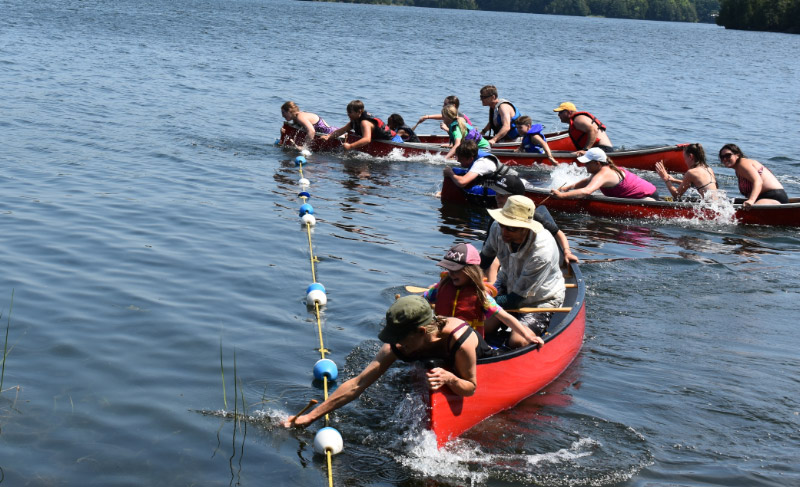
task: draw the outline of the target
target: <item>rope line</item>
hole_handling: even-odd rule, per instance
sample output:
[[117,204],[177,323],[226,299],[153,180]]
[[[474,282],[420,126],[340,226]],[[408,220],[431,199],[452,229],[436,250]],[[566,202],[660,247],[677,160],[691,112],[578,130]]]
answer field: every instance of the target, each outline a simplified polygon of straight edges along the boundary
[[[326,352],[329,352],[324,343],[322,328],[321,311],[319,301],[314,300],[314,310],[319,341],[319,348],[317,349],[320,354],[321,359],[325,359]],[[305,222],[308,242],[310,266],[312,279],[312,284],[318,284],[316,272],[315,263],[319,262],[314,253],[311,230],[312,224],[308,221]],[[326,447],[327,473],[329,487],[333,487],[332,450]],[[327,400],[329,395],[328,375],[323,375],[323,391],[325,400]],[[330,418],[328,413],[324,417],[325,428],[330,426]],[[299,170],[300,178],[304,179],[302,164],[299,164]],[[307,203],[308,197],[301,193],[300,197],[305,205]]]

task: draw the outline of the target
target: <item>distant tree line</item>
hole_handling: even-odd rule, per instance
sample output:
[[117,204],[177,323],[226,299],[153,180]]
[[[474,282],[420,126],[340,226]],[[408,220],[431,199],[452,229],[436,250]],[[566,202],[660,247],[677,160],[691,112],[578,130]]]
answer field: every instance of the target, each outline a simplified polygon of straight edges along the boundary
[[[713,23],[719,8],[719,0],[331,0],[349,3],[388,4],[438,8],[467,9],[581,16],[595,16],[666,21],[703,22]],[[753,1],[800,1],[800,0],[748,0]]]
[[729,28],[735,29],[783,32],[800,34],[800,0],[722,0],[716,24]]

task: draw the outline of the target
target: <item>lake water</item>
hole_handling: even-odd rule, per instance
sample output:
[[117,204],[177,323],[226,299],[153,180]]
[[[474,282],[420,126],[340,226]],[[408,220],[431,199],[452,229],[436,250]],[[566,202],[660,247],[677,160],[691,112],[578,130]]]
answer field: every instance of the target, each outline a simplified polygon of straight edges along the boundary
[[[322,393],[312,383],[310,370],[319,357],[315,318],[305,307],[305,289],[312,280],[307,237],[298,220],[296,154],[272,146],[281,125],[280,104],[291,99],[336,125],[346,122],[345,104],[358,97],[379,117],[398,111],[409,121],[438,110],[445,95],[457,94],[467,115],[486,123],[477,91],[489,82],[550,131],[562,128],[551,109],[567,99],[603,119],[616,146],[701,142],[712,157],[725,142],[734,142],[774,171],[791,196],[799,196],[800,36],[728,31],[717,26],[288,1],[0,0],[0,186],[0,310],[10,343],[0,398],[0,482],[6,485],[326,485],[327,465],[310,447],[318,424],[305,431],[285,431],[275,423]],[[800,232],[796,229],[743,227],[720,222],[617,220],[558,214],[556,218],[582,259],[615,259],[581,266],[588,285],[586,341],[578,359],[557,382],[515,408],[489,419],[441,452],[418,424],[421,400],[406,366],[396,367],[359,400],[332,416],[346,449],[332,460],[334,484],[359,486],[544,485],[645,486],[662,485],[777,486],[800,485],[800,340],[796,331],[800,292]],[[360,155],[314,154],[305,169],[318,222],[312,234],[318,279],[329,291],[323,321],[325,345],[345,378],[358,371],[373,356],[384,311],[406,284],[427,285],[438,279],[437,261],[454,241],[480,242],[487,219],[479,209],[443,207],[433,195],[441,185],[441,159],[379,160]],[[734,174],[713,159],[720,183],[735,194]],[[526,176],[546,182],[550,172],[534,168]],[[244,408],[248,420],[237,424],[229,417]],[[427,121],[422,132],[438,130]]]

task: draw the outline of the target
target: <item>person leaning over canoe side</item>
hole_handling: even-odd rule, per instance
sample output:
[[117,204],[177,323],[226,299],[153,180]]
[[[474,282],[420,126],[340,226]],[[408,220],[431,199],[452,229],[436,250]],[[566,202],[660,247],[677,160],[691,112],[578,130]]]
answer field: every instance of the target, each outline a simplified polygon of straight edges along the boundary
[[517,175],[516,171],[501,163],[497,157],[487,152],[479,151],[475,140],[466,140],[459,145],[456,150],[456,157],[461,167],[467,169],[466,173],[462,175],[456,174],[452,167],[448,166],[443,169],[443,173],[445,177],[449,177],[456,185],[462,188],[474,186],[507,174]]
[[[287,101],[281,107],[281,113],[285,120],[296,123],[304,128],[306,132],[306,143],[310,142],[318,133],[327,134],[334,132],[337,128],[329,126],[319,115],[309,112],[301,111],[296,103],[292,101]],[[282,136],[285,132],[285,128],[281,127],[281,132]]]
[[[543,205],[539,205],[535,207],[534,220],[538,222],[548,231],[553,235],[563,253],[563,261],[565,265],[569,266],[571,262],[579,262],[579,258],[572,253],[569,242],[565,234],[560,229],[547,208]],[[522,179],[514,175],[505,175],[493,181],[489,184],[489,189],[495,190],[495,200],[498,208],[502,208],[509,197],[513,195],[525,195],[525,185]],[[487,281],[494,283],[500,266],[499,260],[495,260],[486,272]],[[490,225],[487,234],[487,239],[493,225],[498,225],[493,221]]]
[[552,195],[558,198],[579,197],[586,197],[598,189],[607,197],[655,200],[659,199],[657,188],[651,183],[624,169],[618,168],[602,149],[597,147],[589,149],[584,155],[578,157],[578,161],[587,163],[586,168],[591,175],[587,178],[570,185],[564,187],[565,191],[558,189],[551,189]]
[[420,142],[419,137],[415,134],[414,130],[407,125],[401,115],[394,113],[387,118],[387,124],[389,128],[397,133],[402,138],[404,142],[411,142],[416,143]]
[[448,126],[449,144],[442,145],[445,147],[452,147],[445,157],[447,159],[451,158],[455,155],[457,148],[461,145],[462,141],[471,140],[476,142],[478,150],[489,151],[491,147],[488,141],[462,117],[459,118],[457,108],[453,105],[445,105],[442,110],[442,119],[444,124]]
[[613,152],[613,146],[609,138],[606,133],[606,126],[590,113],[583,111],[578,111],[573,103],[569,102],[564,102],[552,111],[557,112],[560,122],[569,124],[568,134],[576,148],[575,154],[581,156],[593,146],[599,147],[606,152]]
[[[487,211],[497,224],[491,226],[488,236],[481,251],[481,268],[486,270],[497,256],[501,266],[494,286],[498,289],[497,304],[506,309],[515,309],[523,307],[561,307],[565,297],[566,286],[560,266],[560,256],[558,247],[554,238],[541,224],[534,219],[535,203],[525,196],[514,195],[509,197],[502,209],[491,209]],[[532,329],[536,334],[540,336],[546,331],[553,313],[511,313],[524,325]]]
[[452,247],[437,265],[445,269],[441,280],[423,293],[423,297],[434,306],[434,312],[440,315],[451,315],[465,321],[483,337],[490,335],[496,331],[502,323],[509,327],[512,331],[507,343],[508,348],[518,348],[533,343],[543,345],[544,341],[535,335],[532,330],[521,325],[517,319],[497,305],[487,288],[479,265],[481,261],[479,253],[471,244],[460,243]]
[[477,332],[461,319],[435,315],[430,305],[422,296],[404,296],[395,301],[386,312],[386,325],[377,337],[385,343],[369,364],[355,377],[341,384],[330,397],[308,413],[300,416],[289,416],[283,426],[305,426],[356,399],[398,359],[405,361],[433,359],[444,359],[453,372],[437,366],[427,372],[428,389],[435,391],[446,385],[453,393],[463,396],[471,396],[477,388],[476,359],[496,354]]
[[548,159],[554,164],[559,164],[554,158],[545,137],[542,124],[532,124],[532,119],[527,116],[520,116],[517,120],[518,131],[522,134],[522,140],[519,147],[515,152],[546,154]]
[[[458,109],[460,105],[460,102],[457,96],[451,95],[445,98],[441,108],[443,108],[448,105],[455,105],[456,109]],[[442,116],[440,112],[435,114],[424,115],[420,117],[415,127],[417,126],[426,120],[432,119],[433,120],[442,120]],[[473,125],[473,124],[467,115],[459,111],[458,112],[458,116],[464,118],[468,124]],[[441,129],[445,131],[449,131],[449,128],[446,124],[442,123],[440,125]]]
[[754,205],[771,204],[787,204],[789,200],[784,188],[771,171],[758,161],[746,157],[737,145],[730,143],[724,145],[719,152],[719,159],[725,167],[734,168],[738,181],[739,192],[746,198],[741,204],[745,210]]
[[517,129],[516,121],[520,115],[516,107],[509,100],[498,98],[497,88],[492,85],[487,85],[480,89],[480,98],[483,106],[489,106],[489,121],[485,127],[481,130],[481,134],[484,135],[491,130],[495,135],[488,140],[492,146],[501,141],[515,141],[520,135]]
[[[676,201],[691,187],[695,188],[702,198],[707,194],[714,197],[717,193],[718,187],[714,173],[707,163],[704,149],[700,143],[693,143],[684,147],[683,152],[684,161],[690,169],[683,175],[683,179],[678,179],[670,176],[664,166],[662,161],[657,162],[655,166],[656,171],[660,177],[665,183],[667,188]],[[679,184],[677,190],[671,183]]]
[[364,109],[364,103],[360,100],[353,100],[347,106],[347,113],[350,120],[345,126],[338,129],[329,134],[320,137],[326,140],[333,138],[337,138],[351,130],[361,138],[353,143],[343,143],[342,147],[346,150],[356,149],[370,143],[373,139],[386,141],[403,142],[402,138],[386,126],[384,122],[378,118],[373,116]]

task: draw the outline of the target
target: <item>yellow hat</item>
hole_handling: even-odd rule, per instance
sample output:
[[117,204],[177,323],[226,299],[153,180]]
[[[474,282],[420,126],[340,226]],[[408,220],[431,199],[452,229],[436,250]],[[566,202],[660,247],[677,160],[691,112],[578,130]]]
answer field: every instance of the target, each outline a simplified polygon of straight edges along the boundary
[[577,111],[577,110],[574,104],[570,102],[562,102],[557,108],[553,109],[554,112],[558,112],[566,110],[569,111]]

